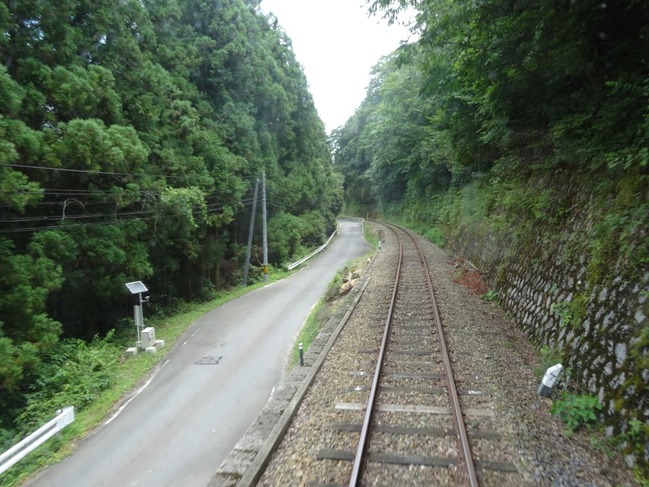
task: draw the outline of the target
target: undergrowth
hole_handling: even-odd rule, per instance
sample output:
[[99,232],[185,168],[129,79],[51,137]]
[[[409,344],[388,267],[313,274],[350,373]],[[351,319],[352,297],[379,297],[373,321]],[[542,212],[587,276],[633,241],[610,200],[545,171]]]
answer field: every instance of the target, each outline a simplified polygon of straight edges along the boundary
[[589,429],[593,424],[597,422],[599,412],[601,411],[602,407],[596,396],[574,394],[563,391],[559,400],[554,401],[550,412],[563,420],[571,431],[575,431],[583,427]]
[[[56,410],[69,405],[75,406],[75,421],[9,469],[0,476],[0,487],[8,487],[18,485],[41,469],[59,461],[72,452],[76,443],[99,425],[118,401],[141,381],[163,357],[164,353],[154,354],[140,354],[128,360],[122,355],[126,345],[126,334],[121,333],[119,338],[112,332],[103,338],[96,338],[90,342],[79,340],[62,340],[43,363],[34,388],[35,392],[28,396],[26,407],[17,415],[13,429],[0,429],[1,450],[6,450],[56,415]],[[229,292],[219,293],[215,299],[201,303],[184,303],[173,316],[145,319],[146,325],[155,327],[157,336],[165,339],[166,348],[170,349],[191,323],[212,309],[274,281],[284,278],[291,273],[278,271],[270,274],[268,282],[259,282],[247,287],[237,287]],[[130,341],[135,342],[135,330],[133,326]]]

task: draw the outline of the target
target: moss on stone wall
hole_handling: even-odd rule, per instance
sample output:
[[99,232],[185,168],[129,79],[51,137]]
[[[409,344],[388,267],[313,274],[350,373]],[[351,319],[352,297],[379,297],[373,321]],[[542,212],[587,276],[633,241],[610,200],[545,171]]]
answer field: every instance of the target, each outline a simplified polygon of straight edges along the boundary
[[491,288],[497,290],[501,305],[508,310],[535,345],[559,350],[575,384],[598,397],[614,433],[627,438],[627,448],[645,470],[649,471],[649,274],[649,246],[646,241],[649,224],[649,179],[640,173],[605,179],[593,174],[570,175],[560,173],[501,180],[493,175],[426,201],[408,197],[394,213],[424,228],[435,227],[444,234],[448,247],[481,267]]

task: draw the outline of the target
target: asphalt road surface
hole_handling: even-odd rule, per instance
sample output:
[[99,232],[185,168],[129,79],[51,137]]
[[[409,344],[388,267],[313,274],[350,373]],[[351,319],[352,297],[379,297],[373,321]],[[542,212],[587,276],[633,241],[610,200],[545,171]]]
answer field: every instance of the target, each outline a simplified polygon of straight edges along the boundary
[[25,485],[43,487],[83,486],[91,487],[164,486],[203,487],[261,410],[279,382],[291,347],[309,312],[326,289],[327,284],[346,263],[370,250],[363,237],[361,223],[342,219],[339,235],[326,250],[309,262],[305,268],[288,278],[257,290],[211,311],[192,324],[160,364],[150,380],[119,412],[79,445],[73,455],[42,473]]

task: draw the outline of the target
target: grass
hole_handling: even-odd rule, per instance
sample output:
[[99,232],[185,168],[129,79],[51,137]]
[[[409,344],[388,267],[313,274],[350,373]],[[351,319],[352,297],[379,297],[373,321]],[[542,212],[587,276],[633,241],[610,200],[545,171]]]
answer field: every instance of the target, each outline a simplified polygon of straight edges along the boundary
[[[0,487],[9,487],[21,484],[43,468],[61,461],[75,450],[77,443],[100,425],[107,417],[118,402],[152,372],[154,366],[167,354],[163,352],[154,355],[142,353],[133,358],[121,360],[116,366],[116,376],[115,385],[101,393],[99,397],[92,404],[81,411],[75,411],[75,421],[70,425],[0,476]],[[269,276],[268,282],[259,282],[246,287],[239,286],[230,291],[222,293],[215,299],[205,303],[189,303],[184,306],[184,311],[166,318],[146,320],[146,325],[156,327],[156,337],[165,339],[165,351],[170,350],[189,326],[201,316],[217,307],[273,282],[280,280],[292,274],[288,271],[274,271]]]
[[375,252],[378,247],[379,241],[378,235],[372,230],[371,226],[364,222],[363,229],[365,238],[373,249],[369,253],[346,264],[344,268],[336,273],[333,279],[329,282],[325,294],[313,308],[302,329],[298,335],[297,339],[293,347],[291,355],[290,366],[295,366],[299,361],[299,344],[302,343],[305,354],[323,327],[338,307],[342,305],[345,301],[340,301],[339,296],[339,291],[343,281],[343,277],[352,270],[361,268],[365,266],[368,258]]
[[[161,361],[190,325],[206,313],[226,303],[271,283],[288,277],[300,268],[290,271],[272,269],[267,282],[258,282],[245,287],[239,286],[227,292],[220,293],[215,299],[202,303],[186,303],[182,311],[170,317],[146,319],[146,326],[155,326],[157,338],[165,339],[165,352],[153,355],[142,353],[133,358],[121,360],[116,366],[115,372],[117,376],[114,386],[102,392],[99,398],[82,411],[75,411],[75,421],[70,425],[0,476],[0,487],[8,487],[22,484],[40,470],[56,463],[73,453],[79,441],[98,427],[110,414],[117,404],[152,372],[156,364]],[[313,309],[294,345],[293,364],[299,361],[298,344],[302,342],[306,351],[329,318],[335,304],[321,299]],[[339,279],[342,283],[342,275],[359,266],[367,259],[367,255],[353,261],[337,274],[334,280]],[[364,234],[374,249],[378,248],[378,237],[364,224]],[[135,330],[132,337],[135,341]]]
[[213,300],[203,303],[190,304],[185,311],[170,317],[161,319],[153,320],[146,325],[156,327],[156,336],[165,339],[165,345],[169,347],[173,346],[189,325],[206,313],[226,303],[273,282],[283,279],[293,273],[290,271],[278,271],[270,274],[267,282],[261,282],[255,283],[246,287],[239,286],[225,293],[221,293]]
[[489,291],[481,296],[481,299],[488,302],[493,302],[497,301],[498,297],[498,292],[494,290],[489,290]]
[[363,222],[363,229],[364,237],[371,247],[374,250],[378,249],[379,243],[379,238],[377,233],[373,231],[372,227],[367,222]]
[[[540,381],[548,368],[558,363],[562,363],[562,355],[560,350],[554,347],[544,346],[540,348],[539,355],[540,361],[539,366],[534,368],[534,374]],[[563,376],[565,377],[567,371],[563,370]],[[558,381],[564,380],[561,376]]]
[[290,365],[295,366],[299,361],[299,344],[302,343],[304,354],[308,350],[311,345],[328,319],[329,318],[324,318],[325,314],[321,312],[328,306],[324,299],[320,299],[316,305],[313,308],[298,336],[292,350]]

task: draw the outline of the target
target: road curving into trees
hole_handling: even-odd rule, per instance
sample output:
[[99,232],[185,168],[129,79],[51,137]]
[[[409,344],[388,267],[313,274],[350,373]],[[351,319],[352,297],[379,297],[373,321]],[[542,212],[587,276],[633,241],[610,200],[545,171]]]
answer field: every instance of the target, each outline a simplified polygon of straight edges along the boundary
[[103,486],[205,486],[218,466],[258,414],[279,382],[292,343],[313,306],[325,290],[328,283],[345,263],[366,253],[370,248],[364,240],[360,221],[342,220],[339,233],[329,248],[299,272],[284,280],[274,283],[215,309],[192,324],[163,361],[150,380],[126,405],[120,412],[79,445],[76,452],[61,463],[50,468],[25,485],[32,487],[82,485]]

